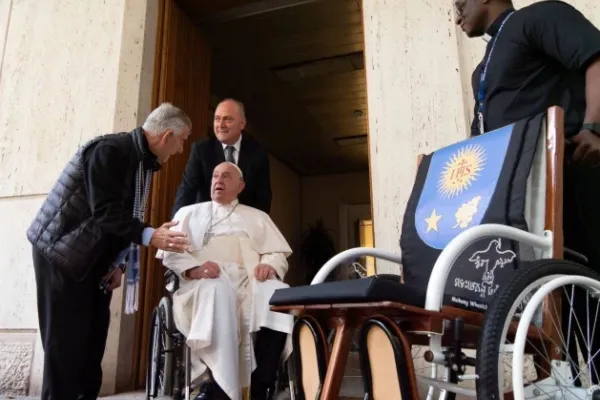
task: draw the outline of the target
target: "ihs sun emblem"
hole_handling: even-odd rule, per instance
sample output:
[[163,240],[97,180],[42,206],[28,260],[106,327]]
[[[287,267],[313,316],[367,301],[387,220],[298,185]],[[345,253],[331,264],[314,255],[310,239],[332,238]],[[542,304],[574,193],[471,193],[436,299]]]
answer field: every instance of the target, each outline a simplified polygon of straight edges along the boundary
[[438,190],[443,198],[453,197],[458,195],[469,187],[477,178],[485,163],[485,150],[480,146],[475,144],[466,146],[462,148],[457,152],[453,154],[444,167],[438,183]]

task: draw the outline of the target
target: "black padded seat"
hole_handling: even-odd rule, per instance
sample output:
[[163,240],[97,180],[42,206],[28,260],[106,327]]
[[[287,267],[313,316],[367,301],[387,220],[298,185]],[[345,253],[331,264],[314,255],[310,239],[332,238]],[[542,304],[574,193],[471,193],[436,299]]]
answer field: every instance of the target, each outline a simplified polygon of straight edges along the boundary
[[399,275],[392,275],[384,274],[361,279],[356,279],[293,287],[276,290],[270,300],[270,306],[306,305],[344,303],[359,303],[389,301],[401,303],[417,307],[424,307],[426,291],[426,287],[418,287],[401,283]]

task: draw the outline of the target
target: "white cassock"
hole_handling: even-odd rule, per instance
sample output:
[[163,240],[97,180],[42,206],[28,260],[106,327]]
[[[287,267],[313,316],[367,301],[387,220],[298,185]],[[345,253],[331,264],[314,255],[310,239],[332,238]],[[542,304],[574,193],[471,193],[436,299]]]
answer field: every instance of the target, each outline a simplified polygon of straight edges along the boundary
[[[285,239],[267,214],[259,210],[240,204],[236,200],[231,205],[224,206],[212,201],[183,207],[174,215],[174,220],[180,222],[172,230],[187,233],[191,248],[188,253],[179,253],[158,251],[156,257],[163,260],[164,265],[175,272],[180,279],[180,287],[173,295],[173,316],[176,327],[186,338],[191,349],[192,381],[200,378],[207,368],[211,371],[213,378],[232,400],[241,399],[241,388],[250,386],[251,373],[256,367],[253,346],[252,335],[263,327],[287,333],[288,337],[282,357],[287,358],[291,352],[292,315],[270,311],[268,303],[275,290],[290,287],[282,282],[288,268],[287,257],[293,253]],[[182,272],[201,265],[208,260],[219,264],[221,272],[217,279],[186,280],[182,276]],[[279,279],[274,278],[260,283],[254,276],[254,268],[260,263],[269,265],[274,268]]]

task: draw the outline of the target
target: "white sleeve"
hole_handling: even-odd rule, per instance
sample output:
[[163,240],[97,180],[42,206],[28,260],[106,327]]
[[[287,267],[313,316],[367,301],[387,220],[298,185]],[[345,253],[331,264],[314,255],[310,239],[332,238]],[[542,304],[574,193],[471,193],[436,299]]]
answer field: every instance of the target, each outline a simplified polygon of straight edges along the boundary
[[[192,254],[187,252],[179,253],[160,250],[156,253],[156,259],[162,259],[164,266],[180,275],[185,271],[200,265],[199,260],[195,258]],[[180,221],[177,225],[170,228],[173,231],[186,233],[188,238],[191,237],[189,228],[190,216],[192,214],[189,209],[184,207],[177,212],[172,220]]]
[[288,269],[288,263],[285,254],[281,253],[269,253],[267,254],[261,255],[260,259],[260,263],[269,265],[274,268],[277,273],[278,277],[283,281]]

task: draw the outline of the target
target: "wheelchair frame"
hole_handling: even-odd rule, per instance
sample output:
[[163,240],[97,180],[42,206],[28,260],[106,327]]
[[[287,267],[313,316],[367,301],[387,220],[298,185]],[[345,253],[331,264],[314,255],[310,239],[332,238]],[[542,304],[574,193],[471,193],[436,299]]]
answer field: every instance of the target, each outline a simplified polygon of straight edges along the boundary
[[[147,400],[163,396],[167,396],[175,400],[190,400],[191,393],[201,385],[191,382],[190,349],[183,334],[179,332],[175,326],[172,314],[172,296],[179,287],[178,277],[173,271],[167,270],[165,274],[165,289],[168,294],[161,299],[158,305],[153,311],[152,315],[150,335],[148,343],[148,363],[146,367],[146,396]],[[281,368],[277,378],[274,397],[281,385]],[[294,390],[292,380],[288,379],[291,397],[294,400]],[[249,388],[245,388],[244,398],[249,400]],[[163,381],[160,380],[160,372],[163,372]],[[288,369],[288,373],[291,379],[292,372]],[[286,366],[290,368],[292,364],[288,362]]]
[[[463,333],[463,328],[476,335],[483,323],[483,314],[443,305],[443,294],[450,271],[458,256],[473,242],[487,236],[508,238],[541,250],[541,259],[563,260],[562,206],[564,135],[564,111],[558,107],[552,107],[547,112],[545,122],[546,131],[541,137],[545,154],[545,209],[543,233],[538,234],[499,224],[485,224],[467,229],[452,240],[443,250],[434,265],[427,288],[425,307],[420,308],[405,304],[388,301],[366,303],[271,306],[272,311],[295,313],[298,318],[297,324],[303,321],[310,325],[314,337],[322,336],[322,326],[335,327],[335,338],[331,350],[325,345],[326,372],[322,375],[316,393],[320,400],[335,400],[340,390],[352,332],[365,324],[376,320],[386,322],[404,346],[404,354],[396,353],[411,363],[410,350],[406,355],[407,343],[414,345],[428,345],[430,349],[425,355],[425,359],[432,364],[431,378],[420,378],[429,388],[428,399],[433,399],[434,387],[441,390],[440,398],[444,400],[449,392],[476,398],[476,390],[460,387],[455,383],[446,382],[465,363],[474,365],[473,360],[448,359],[447,342],[452,340],[448,326],[454,321],[455,338]],[[340,265],[359,257],[370,256],[402,265],[402,254],[375,248],[354,248],[340,253],[332,258],[318,271],[310,285],[323,283],[329,274]],[[542,331],[554,341],[559,337],[559,329],[543,322]],[[511,333],[516,335],[523,346],[529,327],[520,325],[514,331],[511,323]],[[408,379],[413,399],[418,399],[414,368],[410,368]],[[445,382],[436,380],[438,366],[446,367]],[[458,338],[466,343],[474,344],[476,340]],[[294,353],[299,353],[298,343],[294,344]],[[402,326],[393,320],[398,318],[403,319]],[[455,353],[460,354],[460,345]],[[552,351],[554,359],[558,359]]]
[[[168,294],[161,299],[157,307],[153,310],[151,324],[150,337],[148,343],[148,352],[149,356],[146,371],[146,399],[153,399],[160,396],[168,396],[176,400],[189,400],[191,392],[196,389],[190,383],[190,349],[185,344],[185,337],[174,327],[171,296],[179,287],[176,275],[171,271],[166,271],[165,276],[166,283],[165,288]],[[163,372],[163,381],[160,380],[160,372]]]

